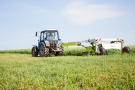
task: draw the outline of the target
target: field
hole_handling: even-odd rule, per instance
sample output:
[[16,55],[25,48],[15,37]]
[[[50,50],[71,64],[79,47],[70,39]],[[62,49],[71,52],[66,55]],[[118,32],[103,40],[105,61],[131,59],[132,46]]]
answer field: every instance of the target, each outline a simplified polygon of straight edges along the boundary
[[135,90],[135,47],[130,45],[131,51],[132,49],[131,54],[125,54],[121,55],[119,51],[108,51],[108,55],[102,56],[81,56],[81,52],[79,52],[84,50],[82,49],[66,49],[64,55],[65,56],[61,56],[55,57],[56,56],[46,57],[31,57],[30,50],[31,49],[21,50],[12,50],[0,51],[0,90],[64,90],[116,90]]

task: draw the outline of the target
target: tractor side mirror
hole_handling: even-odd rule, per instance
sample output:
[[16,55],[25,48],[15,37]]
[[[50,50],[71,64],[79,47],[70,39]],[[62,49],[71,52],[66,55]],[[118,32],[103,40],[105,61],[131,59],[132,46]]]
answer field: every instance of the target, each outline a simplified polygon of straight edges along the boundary
[[40,37],[40,32],[37,31],[35,34],[36,37]]
[[36,31],[35,36],[37,36],[37,32]]

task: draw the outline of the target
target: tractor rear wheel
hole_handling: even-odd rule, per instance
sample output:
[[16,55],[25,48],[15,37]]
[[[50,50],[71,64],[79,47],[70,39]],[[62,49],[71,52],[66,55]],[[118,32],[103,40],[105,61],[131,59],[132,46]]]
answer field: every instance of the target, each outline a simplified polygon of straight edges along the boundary
[[125,47],[122,49],[122,53],[128,53],[129,55],[130,51],[130,48],[129,47]]
[[41,57],[46,57],[50,56],[49,49],[50,48],[47,48],[43,42],[41,42],[39,52]]
[[31,54],[32,52],[32,57],[37,57],[38,55],[38,50],[37,46],[36,46],[32,47],[32,49]]
[[100,54],[101,55],[106,55],[106,50],[102,47],[99,48]]

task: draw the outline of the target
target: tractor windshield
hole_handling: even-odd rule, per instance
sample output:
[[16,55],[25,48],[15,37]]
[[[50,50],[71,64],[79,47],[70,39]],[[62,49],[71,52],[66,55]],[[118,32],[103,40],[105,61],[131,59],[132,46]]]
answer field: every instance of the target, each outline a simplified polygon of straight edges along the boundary
[[52,32],[47,32],[47,40],[58,40],[58,32],[56,31],[50,31]]

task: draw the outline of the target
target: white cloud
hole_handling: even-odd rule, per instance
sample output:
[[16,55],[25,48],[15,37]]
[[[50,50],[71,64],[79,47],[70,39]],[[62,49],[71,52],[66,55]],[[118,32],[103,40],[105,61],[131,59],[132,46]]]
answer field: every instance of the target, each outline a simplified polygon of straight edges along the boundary
[[92,23],[99,20],[112,18],[125,15],[126,14],[118,10],[117,9],[115,6],[113,6],[102,4],[88,4],[88,3],[77,0],[75,0],[71,2],[62,10],[62,14],[73,23],[78,24],[87,24]]

